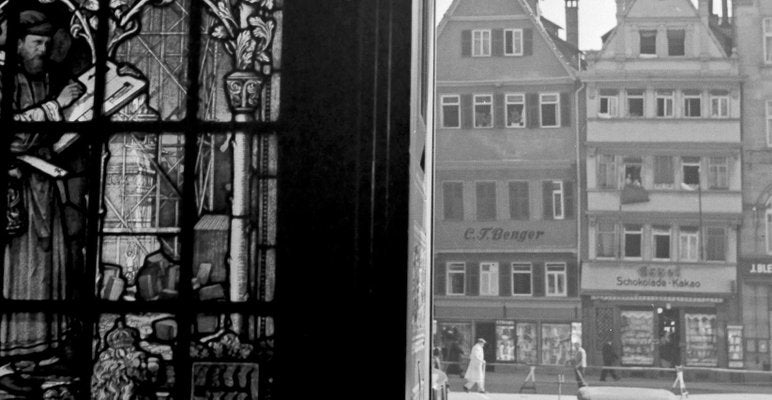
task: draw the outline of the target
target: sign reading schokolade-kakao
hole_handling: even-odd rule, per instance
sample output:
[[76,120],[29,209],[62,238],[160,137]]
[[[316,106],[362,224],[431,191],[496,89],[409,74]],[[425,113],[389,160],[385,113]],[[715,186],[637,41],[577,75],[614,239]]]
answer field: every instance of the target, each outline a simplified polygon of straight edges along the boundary
[[741,259],[738,264],[743,278],[750,281],[772,281],[772,258],[760,258],[758,259]]
[[627,263],[620,265],[616,263],[587,262],[582,265],[582,290],[593,291],[614,291],[618,290],[627,291],[696,293],[731,293],[732,282],[735,278],[734,267],[729,265],[691,264],[684,265],[660,263]]

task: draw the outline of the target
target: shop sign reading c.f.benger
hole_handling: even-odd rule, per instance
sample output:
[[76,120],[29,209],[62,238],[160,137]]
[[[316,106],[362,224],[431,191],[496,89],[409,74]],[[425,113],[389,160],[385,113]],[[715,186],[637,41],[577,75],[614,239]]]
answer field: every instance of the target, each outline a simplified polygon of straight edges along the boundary
[[544,235],[544,231],[538,230],[510,230],[498,227],[481,227],[479,228],[467,228],[464,232],[464,239],[474,241],[508,241],[521,242],[538,240]]

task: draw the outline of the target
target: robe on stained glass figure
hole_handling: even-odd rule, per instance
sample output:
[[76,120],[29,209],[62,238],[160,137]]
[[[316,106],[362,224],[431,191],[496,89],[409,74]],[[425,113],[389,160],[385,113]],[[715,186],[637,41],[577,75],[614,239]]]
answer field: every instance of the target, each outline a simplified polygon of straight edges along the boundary
[[[16,300],[57,300],[69,298],[72,291],[73,274],[72,255],[77,252],[68,238],[64,215],[65,189],[66,181],[60,179],[67,173],[61,166],[62,159],[52,150],[60,134],[15,133],[12,138],[10,152],[13,158],[8,169],[8,206],[6,229],[9,238],[4,250],[2,293],[5,298]],[[58,80],[54,75],[49,60],[56,28],[42,12],[27,10],[20,13],[17,52],[18,64],[14,79],[13,103],[14,119],[18,121],[62,121],[62,111],[80,97],[84,89],[79,84]],[[43,358],[52,356],[51,351],[63,347],[70,327],[64,317],[37,313],[3,314],[0,323],[0,359],[11,357]]]

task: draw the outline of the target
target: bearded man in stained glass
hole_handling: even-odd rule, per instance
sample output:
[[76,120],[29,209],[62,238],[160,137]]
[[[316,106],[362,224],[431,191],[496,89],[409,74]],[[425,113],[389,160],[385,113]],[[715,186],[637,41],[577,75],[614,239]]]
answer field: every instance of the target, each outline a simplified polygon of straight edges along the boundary
[[[57,161],[54,146],[61,134],[15,133],[11,140],[10,154],[14,157],[8,170],[8,205],[5,228],[8,240],[4,250],[2,294],[8,300],[57,300],[69,298],[72,290],[69,286],[72,250],[68,246],[65,225],[64,210],[65,182],[61,179],[66,171],[56,166]],[[55,28],[43,12],[29,10],[20,12],[17,50],[19,63],[14,76],[14,119],[18,121],[62,121],[62,111],[82,95],[84,89],[77,83],[59,84],[50,69],[49,58]],[[60,316],[38,313],[3,314],[0,320],[0,359],[28,359],[49,360],[54,359],[52,351],[62,347],[68,331],[67,322]]]

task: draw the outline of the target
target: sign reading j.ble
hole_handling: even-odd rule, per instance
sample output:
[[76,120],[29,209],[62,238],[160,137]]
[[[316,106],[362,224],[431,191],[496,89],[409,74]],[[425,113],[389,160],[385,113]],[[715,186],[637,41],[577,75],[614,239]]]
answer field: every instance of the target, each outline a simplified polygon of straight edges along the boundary
[[479,228],[467,228],[464,232],[464,239],[474,241],[483,241],[487,240],[494,241],[514,241],[518,242],[533,241],[540,239],[544,235],[544,231],[538,230],[509,230],[498,227],[481,227]]

